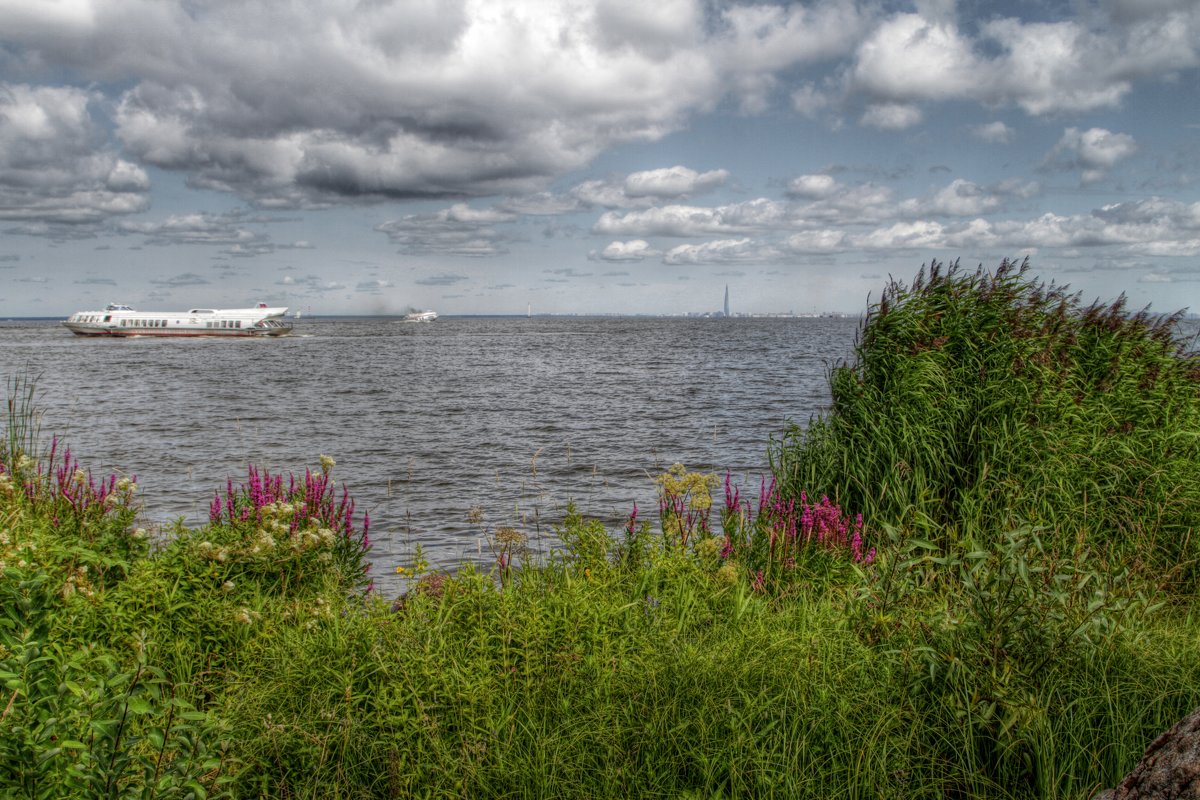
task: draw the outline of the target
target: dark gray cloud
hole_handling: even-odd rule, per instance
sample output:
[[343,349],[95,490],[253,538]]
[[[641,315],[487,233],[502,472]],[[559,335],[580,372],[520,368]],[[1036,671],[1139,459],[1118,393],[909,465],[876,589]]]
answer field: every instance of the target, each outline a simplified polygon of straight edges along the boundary
[[171,288],[176,288],[206,285],[210,284],[209,280],[195,273],[188,272],[162,279],[151,279],[150,283],[156,286]]
[[580,272],[572,268],[558,268],[543,270],[545,274],[553,275],[558,277],[569,278],[576,278],[591,277],[593,273],[589,272]]
[[385,233],[391,241],[399,246],[401,253],[408,255],[436,253],[475,257],[496,256],[507,252],[506,244],[511,238],[496,229],[495,225],[517,221],[518,217],[515,213],[494,208],[478,210],[463,204],[457,204],[435,213],[420,215],[410,215],[375,226],[376,230]]
[[429,286],[453,286],[470,280],[468,276],[450,273],[438,274],[419,279],[414,282],[418,285]]
[[156,222],[139,222],[127,221],[118,223],[117,228],[121,233],[143,235],[146,243],[157,246],[180,245],[209,245],[222,246],[221,254],[232,258],[250,258],[273,253],[280,250],[312,249],[311,243],[304,241],[285,243],[273,242],[264,231],[251,229],[251,225],[257,226],[285,221],[281,218],[273,218],[238,210],[219,214],[200,213],[173,215]]
[[375,294],[381,293],[383,289],[394,288],[394,283],[385,279],[373,279],[361,281],[354,287],[356,292]]

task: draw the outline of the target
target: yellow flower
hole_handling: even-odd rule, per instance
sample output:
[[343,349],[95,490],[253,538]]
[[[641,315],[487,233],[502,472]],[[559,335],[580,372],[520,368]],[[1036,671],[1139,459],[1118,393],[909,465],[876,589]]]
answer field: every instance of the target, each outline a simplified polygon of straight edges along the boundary
[[331,470],[336,464],[335,460],[331,457],[327,455],[320,455],[319,459],[322,471],[327,472]]
[[710,537],[699,541],[695,545],[695,550],[698,557],[705,560],[710,560],[718,556],[723,544],[718,539]]

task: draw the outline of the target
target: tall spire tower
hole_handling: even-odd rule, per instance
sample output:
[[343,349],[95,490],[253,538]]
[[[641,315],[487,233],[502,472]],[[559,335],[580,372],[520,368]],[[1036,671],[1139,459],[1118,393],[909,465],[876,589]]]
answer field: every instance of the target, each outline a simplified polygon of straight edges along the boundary
[[725,288],[724,305],[724,317],[730,317],[729,289],[728,284]]

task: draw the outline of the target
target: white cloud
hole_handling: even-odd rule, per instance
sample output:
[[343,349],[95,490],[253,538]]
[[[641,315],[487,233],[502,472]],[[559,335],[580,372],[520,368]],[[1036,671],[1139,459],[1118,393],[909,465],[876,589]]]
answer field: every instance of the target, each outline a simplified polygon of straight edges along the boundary
[[1094,128],[1084,131],[1068,127],[1046,161],[1047,165],[1066,169],[1079,170],[1083,184],[1093,183],[1103,178],[1116,164],[1137,152],[1137,145],[1133,137],[1127,134],[1116,133],[1100,128]]
[[659,255],[658,251],[654,250],[645,240],[632,240],[623,242],[619,241],[612,242],[597,253],[593,251],[589,257],[600,260],[614,262],[631,262],[642,261],[649,257]]
[[121,222],[118,227],[122,232],[145,235],[149,244],[161,245],[174,244],[242,245],[265,244],[268,240],[264,234],[247,229],[243,224],[248,220],[241,212],[220,215],[196,213],[170,216],[160,222]]
[[888,187],[873,183],[847,185],[835,182],[817,181],[807,181],[802,178],[800,184],[789,184],[789,190],[795,189],[820,190],[825,192],[812,202],[791,209],[791,218],[798,224],[864,225],[895,217],[898,212],[894,191]]
[[824,229],[802,232],[788,236],[785,241],[786,248],[792,252],[803,254],[823,254],[840,252],[846,249],[849,244],[848,235],[842,231]]
[[923,117],[920,108],[912,104],[892,103],[870,105],[859,120],[864,125],[880,129],[894,131],[907,129],[920,123]]
[[832,105],[833,100],[827,93],[820,90],[811,83],[805,83],[793,91],[790,97],[792,108],[797,112],[807,117],[814,117],[819,113]]
[[872,96],[890,99],[898,103],[915,100],[941,100],[968,96],[980,91],[977,82],[983,73],[980,62],[974,55],[971,42],[960,34],[951,23],[929,21],[917,14],[898,14],[879,25],[871,35],[860,44],[851,77],[856,87]]
[[854,238],[856,246],[870,250],[886,250],[935,248],[943,246],[944,225],[933,221],[916,221],[912,222],[898,222],[886,228],[882,228]]
[[789,213],[786,204],[762,198],[742,203],[711,208],[679,205],[671,205],[626,213],[622,215],[612,212],[604,213],[592,228],[596,234],[631,236],[693,236],[743,233],[766,228],[778,228],[785,223]]
[[973,136],[981,141],[991,144],[1010,144],[1015,136],[1013,129],[1000,120],[993,122],[976,126],[971,129]]
[[599,40],[610,49],[633,48],[652,60],[668,59],[673,48],[689,45],[702,38],[703,15],[700,6],[690,0],[665,0],[648,5],[640,0],[600,0],[594,8]]
[[644,197],[669,198],[679,198],[710,190],[723,184],[730,178],[727,170],[714,170],[702,173],[683,166],[673,167],[637,172],[626,177],[623,188],[626,196],[634,198]]
[[[956,26],[954,15],[923,7],[923,13],[899,13],[882,20],[858,47],[853,65],[847,72],[847,90],[863,94],[877,107],[963,99],[983,104],[1016,106],[1035,116],[1116,107],[1133,89],[1134,81],[1200,65],[1200,7],[1188,0],[1168,0],[1151,9],[1144,7],[1131,14],[1127,3],[1108,3],[1076,19],[1027,21],[1011,17],[997,17],[982,23],[975,39]],[[876,125],[897,115],[874,112],[863,117],[864,124]]]
[[797,197],[818,199],[831,196],[839,187],[838,183],[832,176],[825,174],[807,174],[793,179],[788,184],[787,191],[789,195]]
[[774,260],[779,257],[779,253],[775,248],[758,243],[748,238],[733,240],[718,240],[696,245],[680,245],[669,250],[663,258],[664,263],[673,265],[690,264],[702,264],[757,263]]
[[102,133],[89,112],[93,97],[84,90],[67,87],[44,87],[0,83],[0,219],[29,223],[17,230],[39,235],[71,237],[66,227],[94,225],[114,217],[142,211],[148,207],[149,178],[143,169],[117,156],[113,149],[104,144]]
[[778,73],[791,67],[846,56],[870,23],[870,15],[854,3],[821,3],[809,7],[799,4],[778,5],[760,3],[755,4],[730,4],[720,10],[716,27],[719,32],[708,46],[713,67],[725,76],[727,88],[736,99],[743,113],[758,114],[770,106],[772,96],[779,85]]
[[926,200],[909,200],[899,206],[903,212],[912,215],[959,216],[973,216],[996,210],[1003,205],[1003,197],[996,193],[988,191],[974,183],[963,179],[955,179],[952,183],[935,193],[933,197]]

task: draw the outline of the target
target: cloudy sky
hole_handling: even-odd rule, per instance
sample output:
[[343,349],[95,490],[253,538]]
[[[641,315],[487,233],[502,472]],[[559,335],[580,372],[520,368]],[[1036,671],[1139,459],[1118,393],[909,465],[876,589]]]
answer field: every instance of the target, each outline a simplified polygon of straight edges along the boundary
[[891,275],[908,279],[929,259],[988,265],[1029,255],[1037,275],[1081,290],[1087,300],[1125,292],[1140,306],[1200,309],[1200,0],[956,0],[845,2],[654,0],[0,0],[0,316],[54,316],[119,300],[145,309],[278,302],[313,313],[399,313],[413,306],[453,313],[673,313],[719,309],[728,284],[735,312],[861,311]]

